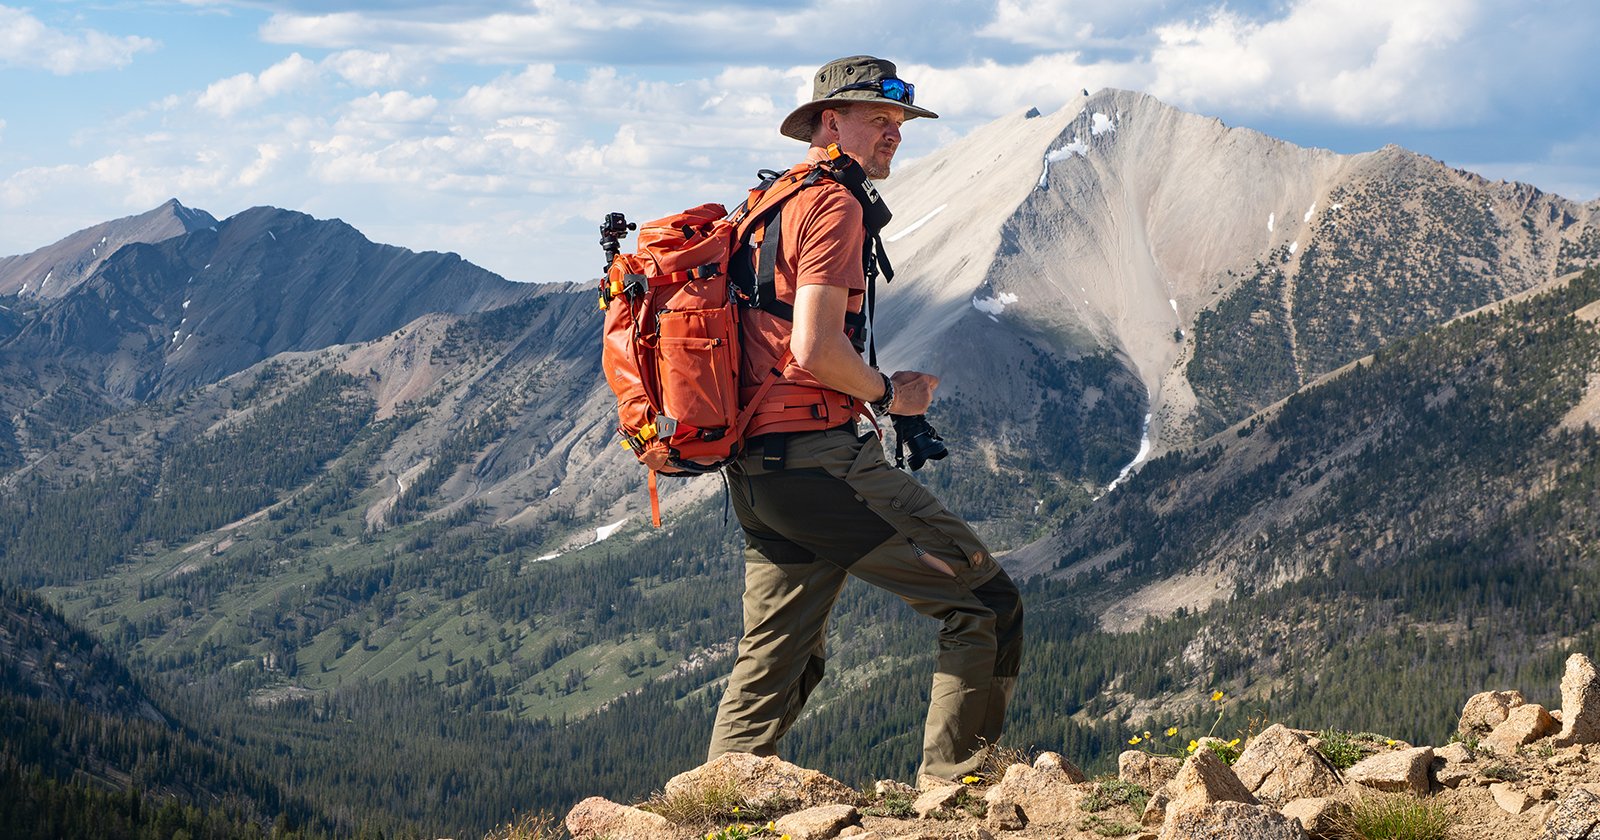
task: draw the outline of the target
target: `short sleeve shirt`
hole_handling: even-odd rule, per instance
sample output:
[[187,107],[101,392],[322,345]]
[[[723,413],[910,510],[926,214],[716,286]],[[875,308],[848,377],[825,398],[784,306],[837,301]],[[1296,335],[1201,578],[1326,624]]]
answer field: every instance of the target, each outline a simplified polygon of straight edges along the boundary
[[[863,265],[864,230],[861,204],[845,187],[826,178],[814,186],[797,191],[782,207],[781,242],[774,278],[777,299],[792,305],[799,286],[818,284],[841,286],[850,291],[848,310],[857,312],[861,310],[867,285]],[[743,384],[750,388],[763,379],[788,347],[793,325],[761,310],[748,309],[744,310],[745,342]],[[798,384],[820,385],[807,371],[792,362],[784,371],[784,380]],[[824,150],[813,148],[806,161],[815,164],[825,159]]]

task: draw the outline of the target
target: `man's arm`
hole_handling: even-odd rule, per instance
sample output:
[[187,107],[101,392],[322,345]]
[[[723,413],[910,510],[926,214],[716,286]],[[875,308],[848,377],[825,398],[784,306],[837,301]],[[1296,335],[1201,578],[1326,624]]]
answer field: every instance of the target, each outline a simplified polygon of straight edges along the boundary
[[[848,304],[849,290],[843,287],[823,284],[808,284],[798,288],[795,295],[793,331],[791,345],[796,362],[825,386],[868,402],[880,399],[885,392],[881,376],[861,358],[844,332],[844,317]],[[897,371],[892,377],[896,391],[890,409],[895,414],[910,415],[926,413],[939,380],[933,375],[914,371]]]

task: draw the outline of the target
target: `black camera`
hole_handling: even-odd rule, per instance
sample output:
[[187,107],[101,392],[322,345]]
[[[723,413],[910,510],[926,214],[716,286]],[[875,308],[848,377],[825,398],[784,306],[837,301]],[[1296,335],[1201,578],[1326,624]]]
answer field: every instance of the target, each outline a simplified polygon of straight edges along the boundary
[[620,251],[620,240],[626,237],[629,231],[636,230],[638,225],[628,221],[623,213],[613,212],[606,215],[600,227],[601,237],[600,242],[606,255],[606,267],[607,271]]
[[909,449],[910,453],[909,463],[911,471],[919,470],[927,461],[944,459],[948,454],[948,450],[942,438],[923,415],[890,415],[896,435],[896,453],[897,463],[901,461],[903,451]]

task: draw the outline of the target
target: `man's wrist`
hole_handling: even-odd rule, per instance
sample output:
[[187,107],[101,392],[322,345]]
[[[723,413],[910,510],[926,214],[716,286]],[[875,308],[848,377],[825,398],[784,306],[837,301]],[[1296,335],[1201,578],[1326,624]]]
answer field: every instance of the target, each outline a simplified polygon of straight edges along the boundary
[[894,387],[892,379],[886,374],[877,371],[882,379],[884,386],[883,394],[879,399],[871,401],[869,405],[875,414],[882,416],[887,415],[894,399]]

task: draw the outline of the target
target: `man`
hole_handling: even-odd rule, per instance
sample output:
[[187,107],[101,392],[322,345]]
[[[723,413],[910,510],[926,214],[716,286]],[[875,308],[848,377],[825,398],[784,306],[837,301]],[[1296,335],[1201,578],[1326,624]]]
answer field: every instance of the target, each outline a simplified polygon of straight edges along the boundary
[[[847,332],[847,312],[858,321],[865,290],[863,208],[845,185],[825,179],[791,197],[767,235],[781,235],[774,271],[777,299],[793,306],[793,320],[756,308],[744,312],[746,400],[764,376],[793,352],[781,378],[756,408],[746,452],[728,471],[734,505],[747,540],[743,638],[713,731],[710,758],[732,751],[771,756],[823,675],[828,618],[848,574],[895,593],[920,613],[940,621],[937,668],[925,728],[921,774],[953,780],[977,770],[999,734],[1020,665],[1023,611],[1016,587],[969,527],[905,472],[888,464],[876,434],[857,435],[856,418],[868,404],[878,417],[926,412],[939,378],[916,370],[885,375],[866,364]],[[913,87],[896,77],[894,64],[866,55],[830,61],[816,75],[813,99],[783,120],[782,134],[811,143],[806,163],[823,163],[834,143],[876,179],[888,177],[905,120],[938,115],[913,104]]]

